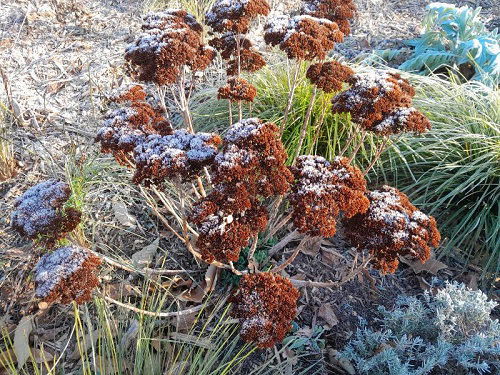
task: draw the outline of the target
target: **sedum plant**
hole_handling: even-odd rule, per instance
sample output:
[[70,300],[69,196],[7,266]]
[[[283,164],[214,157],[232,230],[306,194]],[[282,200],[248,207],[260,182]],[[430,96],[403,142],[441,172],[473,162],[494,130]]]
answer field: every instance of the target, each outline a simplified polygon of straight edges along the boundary
[[489,300],[484,293],[467,289],[462,283],[448,283],[433,296],[426,293],[422,300],[412,297],[402,297],[397,300],[395,307],[391,310],[379,307],[381,330],[375,331],[365,326],[367,322],[362,322],[362,326],[339,355],[352,362],[359,374],[368,374],[421,375],[438,373],[447,374],[493,374],[500,370],[500,326],[499,321],[491,318],[492,311],[498,304]]
[[[240,319],[243,339],[260,347],[271,347],[283,340],[297,312],[298,286],[329,287],[341,285],[356,276],[372,260],[382,272],[395,272],[398,255],[410,255],[424,262],[429,258],[430,246],[438,246],[439,234],[433,220],[414,208],[407,199],[392,188],[386,188],[391,193],[369,192],[365,177],[393,135],[409,131],[419,133],[430,129],[428,120],[411,106],[414,90],[408,82],[396,74],[358,74],[342,64],[325,61],[329,52],[349,31],[348,23],[354,9],[353,3],[328,0],[306,0],[300,15],[280,17],[267,21],[264,38],[267,43],[277,46],[297,62],[296,73],[304,60],[312,64],[308,76],[315,85],[308,112],[313,107],[317,90],[331,91],[349,86],[332,99],[333,113],[350,113],[363,137],[351,155],[343,151],[331,161],[315,155],[294,155],[290,166],[286,164],[288,158],[281,136],[285,128],[297,77],[295,73],[281,125],[254,117],[242,118],[242,105],[257,94],[249,83],[240,76],[242,71],[251,72],[261,67],[263,60],[246,36],[253,19],[270,11],[266,0],[221,0],[215,2],[206,19],[216,36],[206,45],[202,27],[193,16],[182,10],[167,10],[145,16],[142,32],[125,51],[131,77],[143,84],[126,86],[110,97],[112,106],[96,136],[102,152],[112,154],[116,161],[134,171],[133,182],[141,186],[141,190],[164,225],[180,240],[195,259],[208,265],[205,279],[199,283],[203,296],[214,290],[217,273],[224,268],[243,278],[231,295],[233,317]],[[291,280],[279,275],[297,256],[309,238],[334,236],[339,220],[366,221],[365,225],[352,225],[350,231],[352,242],[362,253],[362,262],[353,264],[350,273],[341,280],[324,282]],[[42,259],[39,269],[40,297],[65,303],[72,299],[82,303],[88,299],[91,287],[95,286],[94,272],[99,262],[81,248],[65,247]],[[231,113],[225,134],[195,132],[189,100],[199,72],[205,70],[215,56],[216,49],[227,62],[228,85],[219,90],[219,99],[239,102],[238,121],[234,122]],[[286,260],[262,272],[255,257],[260,233],[268,238],[287,224],[291,219],[301,238],[300,243]],[[384,141],[370,166],[363,171],[351,164],[368,132],[384,136]],[[59,277],[53,289],[46,293],[45,263],[57,268]],[[173,314],[142,310],[105,296],[106,300],[147,315],[161,317]],[[247,269],[239,270],[234,266],[245,247],[249,247]],[[180,114],[184,122],[180,128],[174,128],[168,119]],[[371,227],[377,230],[368,244],[359,241]],[[301,145],[309,124],[310,116],[306,116],[302,126]],[[79,290],[81,277],[88,279],[87,289]],[[73,282],[76,288],[75,294],[66,293],[66,287]],[[157,208],[160,203],[170,215],[166,218]],[[378,216],[377,207],[386,210]],[[373,200],[379,205],[372,209]]]
[[403,70],[429,73],[445,66],[450,66],[463,72],[466,64],[473,68],[472,79],[480,81],[491,86],[496,86],[500,77],[500,39],[497,28],[490,32],[479,18],[481,8],[472,9],[467,6],[459,7],[446,3],[432,3],[427,6],[428,13],[422,22],[423,30],[422,35],[417,39],[412,40],[407,43],[415,49],[412,57],[398,67]]

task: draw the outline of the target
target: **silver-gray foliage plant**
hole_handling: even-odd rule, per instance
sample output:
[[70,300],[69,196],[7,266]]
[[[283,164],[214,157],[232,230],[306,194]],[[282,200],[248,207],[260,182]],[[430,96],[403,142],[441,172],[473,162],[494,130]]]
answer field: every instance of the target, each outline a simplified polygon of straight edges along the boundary
[[393,310],[378,307],[382,317],[380,321],[382,328],[379,332],[366,326],[366,321],[361,321],[362,326],[340,354],[353,363],[359,374],[382,375],[425,375],[434,370],[442,374],[493,374],[500,370],[500,325],[498,320],[491,319],[491,313],[498,303],[489,300],[483,292],[470,290],[461,283],[449,283],[434,296],[426,293],[422,300],[412,297],[399,297]]

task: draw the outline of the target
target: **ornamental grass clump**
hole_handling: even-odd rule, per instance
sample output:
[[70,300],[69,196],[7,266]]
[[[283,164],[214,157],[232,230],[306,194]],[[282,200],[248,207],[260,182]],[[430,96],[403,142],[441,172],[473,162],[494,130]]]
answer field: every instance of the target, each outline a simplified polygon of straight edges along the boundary
[[365,250],[374,256],[374,267],[385,273],[393,273],[397,268],[400,256],[408,256],[418,259],[423,263],[430,258],[431,251],[430,247],[436,247],[440,240],[440,234],[436,226],[436,222],[434,218],[426,215],[412,205],[405,194],[392,187],[384,186],[379,190],[372,191],[367,194],[370,204],[368,210],[364,212],[345,219],[346,235],[350,242],[361,250]]
[[338,157],[331,163],[319,156],[301,156],[297,159],[297,163],[292,169],[296,180],[293,186],[290,196],[290,202],[293,209],[293,221],[295,226],[300,232],[315,236],[332,237],[336,231],[336,220],[340,212],[349,217],[366,212],[370,203],[365,195],[366,189],[366,183],[361,171],[357,168],[349,165],[348,159]]
[[56,302],[64,304],[67,304],[73,301],[80,304],[91,300],[92,290],[99,285],[99,280],[96,274],[96,270],[101,263],[101,259],[86,249],[75,245],[70,245],[59,248],[52,252],[43,256],[39,261],[34,269],[36,289],[35,295],[43,301],[49,304]]
[[49,179],[38,184],[27,190],[14,204],[15,209],[12,213],[11,218],[11,226],[20,234],[30,239],[35,239],[49,247],[53,247],[57,240],[64,238],[67,234],[77,227],[81,219],[81,212],[71,207],[65,207],[65,203],[69,200],[71,194],[71,190],[68,184],[54,179]]
[[240,335],[244,341],[256,343],[259,348],[269,348],[282,341],[291,328],[291,323],[297,313],[297,303],[299,292],[287,278],[271,273],[264,272],[260,273],[243,275],[238,288],[234,291],[229,300],[233,305],[232,316],[240,319],[241,325]]

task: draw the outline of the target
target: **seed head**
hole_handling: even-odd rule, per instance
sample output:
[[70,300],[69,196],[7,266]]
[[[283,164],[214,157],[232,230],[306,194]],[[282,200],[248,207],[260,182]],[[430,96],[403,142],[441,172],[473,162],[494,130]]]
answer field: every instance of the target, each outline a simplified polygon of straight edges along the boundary
[[235,290],[229,300],[233,305],[231,316],[240,319],[241,327],[240,335],[244,341],[254,343],[261,348],[269,348],[282,341],[287,333],[291,328],[291,323],[297,313],[297,301],[300,295],[298,290],[294,287],[289,280],[277,274],[262,272],[263,273],[249,274],[245,275],[241,278],[238,289]]

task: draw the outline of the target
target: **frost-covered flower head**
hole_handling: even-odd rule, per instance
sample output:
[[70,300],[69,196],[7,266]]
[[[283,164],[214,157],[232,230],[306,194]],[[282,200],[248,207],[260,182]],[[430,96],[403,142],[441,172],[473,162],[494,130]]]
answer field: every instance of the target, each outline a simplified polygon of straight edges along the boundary
[[144,17],[144,22],[142,26],[143,33],[139,35],[133,43],[126,48],[125,57],[137,70],[136,75],[139,80],[147,82],[153,82],[160,85],[171,84],[176,82],[182,67],[187,66],[194,71],[204,70],[211,62],[215,56],[215,52],[212,47],[206,46],[202,43],[202,35],[203,29],[193,16],[182,10],[168,10],[158,13],[150,13]]
[[227,72],[228,76],[234,76],[243,71],[250,72],[254,72],[260,69],[267,64],[261,54],[254,48],[252,43],[249,39],[242,35],[231,32],[228,32],[209,41],[209,44],[220,51],[222,59],[227,60],[228,65]]
[[252,102],[257,94],[256,88],[246,80],[242,78],[230,77],[227,82],[227,85],[219,88],[218,91],[218,99],[227,99],[232,102],[239,101],[243,101]]
[[295,178],[289,200],[293,210],[293,219],[295,227],[302,233],[306,233],[313,236],[319,236],[330,237],[334,235],[336,230],[336,221],[341,211],[347,217],[351,217],[356,214],[365,212],[368,208],[369,202],[365,195],[366,187],[366,182],[360,170],[350,165],[347,158],[336,157],[332,163],[319,156],[299,156],[296,166],[292,168]]
[[271,10],[267,0],[216,0],[210,11],[206,15],[206,23],[216,32],[232,31],[238,33],[244,33],[248,32],[251,20],[260,15],[267,16]]
[[379,190],[372,191],[367,194],[370,204],[367,211],[346,219],[346,234],[351,243],[362,251],[367,249],[374,257],[374,267],[385,273],[392,273],[397,269],[399,262],[399,256],[409,256],[419,259],[422,263],[430,258],[430,247],[437,247],[441,238],[434,218],[426,215],[412,205],[405,194],[390,186],[384,186]]
[[217,153],[217,147],[221,141],[218,135],[211,133],[189,133],[183,129],[179,129],[168,135],[150,135],[134,149],[134,159],[136,166],[136,171],[133,179],[135,183],[140,183],[144,181],[160,184],[166,180],[175,178],[187,181],[200,174],[203,168],[210,164],[213,160]]
[[336,23],[324,18],[319,18],[303,15],[292,17],[280,15],[269,20],[264,29],[264,38],[266,43],[274,46],[279,45],[280,49],[287,53],[288,57],[303,60],[324,59],[329,51],[333,49],[335,42],[343,42],[343,34],[339,29]]
[[43,256],[39,261],[34,269],[35,275],[36,292],[35,293],[37,297],[48,303],[57,302],[64,304],[74,301],[79,304],[91,300],[91,294],[93,289],[100,284],[96,272],[97,267],[101,264],[100,258],[94,255],[84,248],[72,245],[59,248],[52,252]]
[[222,149],[215,158],[211,168],[216,186],[208,196],[195,205],[190,221],[196,224],[200,235],[197,240],[196,244],[205,259],[223,262],[237,261],[242,247],[246,246],[250,238],[266,228],[269,213],[261,203],[262,198],[283,194],[288,190],[292,176],[285,164],[286,153],[279,137],[279,130],[275,124],[250,117],[231,126],[225,136]]
[[238,288],[234,291],[229,300],[233,305],[231,316],[240,319],[241,328],[240,335],[244,341],[254,343],[261,348],[269,348],[282,341],[292,326],[291,324],[297,313],[297,301],[300,295],[298,290],[294,287],[289,280],[277,274],[264,272],[244,275],[241,279]]
[[112,100],[117,103],[126,103],[127,106],[110,110],[106,115],[102,127],[98,130],[95,141],[100,143],[102,153],[112,153],[117,162],[123,165],[130,166],[133,162],[132,154],[133,149],[146,140],[147,136],[153,134],[164,135],[171,134],[173,131],[170,123],[163,115],[163,111],[154,107],[145,101],[146,95],[141,86],[136,85],[124,90],[113,94]]
[[347,66],[342,64],[337,61],[331,61],[329,62],[312,64],[307,71],[306,76],[312,83],[325,92],[329,93],[341,90],[344,82],[347,82],[354,73],[352,69]]
[[68,184],[54,179],[49,179],[38,184],[27,190],[14,204],[15,209],[12,213],[11,218],[11,226],[22,235],[32,239],[42,236],[38,239],[45,242],[48,247],[52,246],[56,240],[62,238],[69,232],[76,228],[80,221],[81,217],[81,212],[73,208],[63,208],[71,194],[71,190]]
[[350,24],[349,20],[354,17],[356,10],[356,6],[353,0],[305,0],[300,13],[320,18],[325,18],[337,23],[341,32],[345,35],[350,34]]
[[382,135],[389,135],[405,131],[421,133],[430,129],[430,122],[426,117],[411,106],[412,98],[415,94],[414,89],[407,80],[402,78],[399,74],[373,71],[368,73],[354,74],[349,81],[351,87],[333,98],[332,103],[332,109],[333,113],[347,112],[351,114],[351,118],[364,129]]

